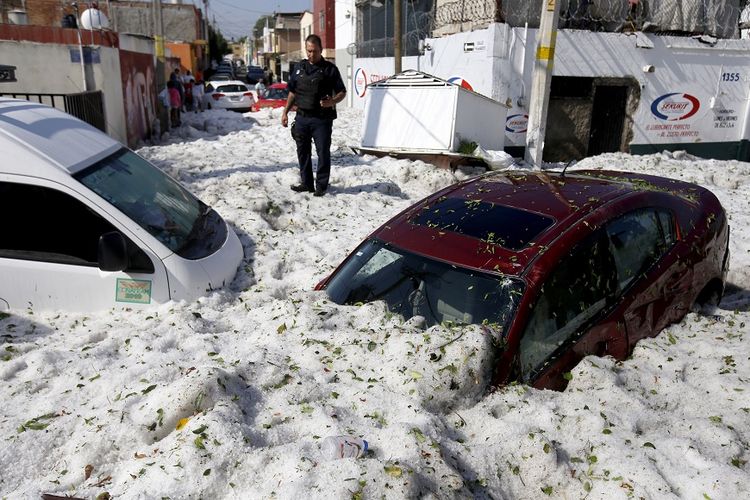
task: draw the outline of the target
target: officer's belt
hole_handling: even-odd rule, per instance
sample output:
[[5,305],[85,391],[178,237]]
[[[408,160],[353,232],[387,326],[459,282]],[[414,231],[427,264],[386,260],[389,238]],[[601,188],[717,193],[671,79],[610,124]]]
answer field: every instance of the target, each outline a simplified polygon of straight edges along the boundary
[[316,110],[305,110],[297,108],[297,115],[303,117],[324,117],[325,115],[324,111],[322,109]]

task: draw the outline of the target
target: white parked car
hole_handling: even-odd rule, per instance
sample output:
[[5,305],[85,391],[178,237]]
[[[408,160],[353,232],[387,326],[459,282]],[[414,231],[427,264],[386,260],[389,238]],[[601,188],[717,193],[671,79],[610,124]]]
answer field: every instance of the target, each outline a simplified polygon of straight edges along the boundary
[[3,215],[3,229],[0,233],[0,310],[55,309],[90,311],[122,306],[132,307],[183,299],[190,300],[231,282],[243,255],[242,245],[234,232],[220,216],[161,170],[97,129],[63,112],[47,106],[20,100],[0,98],[0,211]]
[[229,109],[237,111],[249,111],[255,102],[253,94],[246,84],[240,81],[235,80],[229,81],[212,81],[206,83],[204,99],[207,108],[212,108]]

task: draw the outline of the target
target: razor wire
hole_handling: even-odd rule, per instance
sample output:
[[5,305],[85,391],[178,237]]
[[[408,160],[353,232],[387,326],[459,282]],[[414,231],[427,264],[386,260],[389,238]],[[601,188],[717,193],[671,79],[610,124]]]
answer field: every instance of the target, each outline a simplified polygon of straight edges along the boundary
[[[560,4],[559,29],[577,29],[604,32],[625,32],[642,31],[682,36],[709,35],[718,38],[740,38],[740,22],[750,27],[750,0],[558,0]],[[407,20],[404,24],[407,28],[402,37],[402,50],[404,55],[416,55],[420,53],[420,42],[426,38],[484,27],[495,22],[505,23],[513,27],[538,28],[542,8],[547,0],[435,0],[431,2],[403,0]],[[357,0],[358,17],[358,39],[353,48],[358,57],[386,57],[394,55],[393,36],[366,37],[361,23],[366,22],[373,8],[392,8],[393,0]],[[387,24],[379,27],[382,34],[392,32],[391,20],[387,18],[380,21]]]
[[437,0],[435,11],[435,29],[448,25],[469,22],[476,23],[497,21],[498,11],[498,2],[495,0],[461,0],[445,1]]
[[[738,31],[740,16],[747,5],[748,0],[560,0],[560,28],[566,28],[616,32],[641,30],[679,34],[707,34],[720,38],[735,38],[740,35]],[[495,22],[504,22],[514,27],[523,26],[538,28],[542,6],[546,0],[436,0],[433,30],[438,30],[446,26],[465,23],[477,24]]]

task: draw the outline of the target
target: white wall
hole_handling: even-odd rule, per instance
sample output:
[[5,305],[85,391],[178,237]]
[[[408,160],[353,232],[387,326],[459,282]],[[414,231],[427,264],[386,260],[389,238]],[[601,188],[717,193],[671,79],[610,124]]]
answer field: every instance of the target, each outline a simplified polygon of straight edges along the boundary
[[94,86],[90,90],[103,90],[105,115],[108,135],[128,145],[123,89],[119,55],[119,49],[108,47],[99,47],[101,63],[91,65],[94,70]]
[[[347,52],[347,47],[351,44],[356,42],[356,8],[354,0],[335,0],[335,61],[347,89],[347,99],[341,104],[351,107],[355,104],[352,88],[352,83],[354,63],[354,55]],[[347,18],[347,12],[350,16]]]
[[[732,142],[750,138],[750,122],[747,126],[750,82],[750,40],[718,40],[713,46],[688,37],[662,37],[651,34],[600,33],[576,30],[562,30],[558,32],[553,75],[558,76],[575,76],[631,78],[640,84],[641,94],[634,120],[632,144],[663,144],[693,142]],[[527,112],[534,58],[536,29],[511,28],[503,24],[494,24],[485,29],[425,41],[432,48],[420,56],[402,59],[402,69],[417,69],[444,79],[467,83],[474,91],[510,105],[508,120],[515,120],[516,130],[524,130],[517,124]],[[363,108],[367,84],[393,75],[393,58],[354,59],[352,100],[355,107]],[[507,132],[506,146],[523,145],[526,134]],[[653,66],[654,72],[643,72],[646,66]]]
[[[402,58],[402,69],[415,69],[464,86],[484,95],[503,102],[507,99],[507,87],[496,83],[503,72],[501,66],[507,57],[507,48],[506,33],[510,30],[503,24],[494,24],[486,29],[460,33],[446,37],[426,40],[428,46],[422,55]],[[354,83],[355,107],[363,107],[366,93],[364,85],[390,77],[394,71],[394,58],[359,58],[354,60]]]
[[155,54],[155,46],[153,38],[143,36],[120,33],[118,34],[119,42],[119,48],[122,50],[147,54]]
[[[13,41],[0,40],[0,54],[3,54],[3,64],[15,66],[17,82],[3,84],[0,91],[6,93],[17,92],[45,94],[65,94],[82,92],[84,88],[82,72],[80,63],[71,61],[71,50],[78,50],[77,46],[57,44],[37,43],[25,41],[21,43]],[[121,74],[117,49],[98,46],[101,64],[86,64],[88,90],[102,90],[104,95],[104,105],[107,133],[121,142],[127,143],[125,124]],[[56,107],[64,110],[64,104],[59,98]]]
[[354,0],[335,0],[335,27],[336,49],[345,49],[350,44],[356,42],[355,34],[356,18],[356,9]]
[[308,36],[314,32],[313,26],[314,18],[313,14],[309,11],[305,11],[302,16],[300,22],[300,47],[305,48],[305,40]]
[[[683,37],[662,37],[649,34],[634,35],[565,30],[558,34],[554,76],[593,76],[632,77],[641,85],[640,103],[636,112],[633,143],[716,142],[737,141],[742,138],[742,125],[746,112],[750,74],[750,40],[718,40],[714,46],[702,43],[696,39]],[[674,103],[668,120],[658,118],[657,113],[664,114],[665,99]],[[695,114],[686,117],[694,106],[684,94],[695,99],[698,104]],[[643,68],[651,66],[654,72],[646,72]],[[718,123],[725,123],[732,126],[718,127]],[[663,98],[668,94],[677,94],[671,98]],[[715,105],[711,107],[712,98]]]

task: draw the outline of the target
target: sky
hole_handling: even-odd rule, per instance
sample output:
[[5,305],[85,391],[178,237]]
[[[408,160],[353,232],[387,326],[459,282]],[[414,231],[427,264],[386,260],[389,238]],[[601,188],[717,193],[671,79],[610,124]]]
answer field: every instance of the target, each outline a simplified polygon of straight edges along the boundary
[[[138,153],[169,173],[225,218],[242,242],[245,256],[232,283],[199,299],[145,307],[79,312],[26,309],[0,315],[0,498],[39,498],[42,493],[88,498],[194,498],[296,499],[437,498],[750,499],[750,163],[702,160],[681,152],[636,156],[619,153],[586,158],[568,170],[605,168],[661,175],[701,184],[714,192],[725,207],[731,226],[729,289],[718,309],[706,315],[692,313],[654,338],[642,339],[626,361],[590,356],[579,362],[565,392],[541,391],[517,384],[486,394],[487,370],[492,364],[492,339],[479,327],[424,326],[388,312],[381,302],[340,307],[312,289],[367,235],[397,213],[436,190],[483,172],[479,169],[441,170],[423,162],[354,155],[349,147],[358,144],[363,112],[342,108],[333,128],[331,185],[324,198],[289,190],[299,179],[294,144],[276,109],[243,114],[217,110],[185,115],[182,126],[172,130],[162,145],[139,148]],[[345,434],[368,440],[370,451],[359,459],[328,460],[319,449],[324,437]]]
[[[209,18],[216,23],[223,35],[228,39],[232,37],[236,39],[250,34],[253,27],[258,18],[264,15],[269,15],[275,12],[300,12],[312,9],[312,0],[209,0],[208,5]],[[193,0],[193,3],[203,8],[203,0]]]

